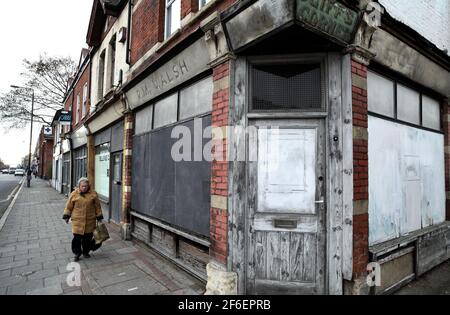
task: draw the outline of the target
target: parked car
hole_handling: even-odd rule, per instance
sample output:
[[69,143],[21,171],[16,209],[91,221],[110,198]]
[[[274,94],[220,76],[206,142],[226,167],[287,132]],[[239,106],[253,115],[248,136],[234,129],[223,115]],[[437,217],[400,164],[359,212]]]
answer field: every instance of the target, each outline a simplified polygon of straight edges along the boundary
[[16,169],[14,175],[17,176],[24,176],[25,174],[25,170],[23,169]]
[[8,174],[9,172],[9,170],[8,169],[4,169],[0,172],[2,172],[2,174]]
[[9,174],[15,174],[15,172],[16,168],[10,168],[9,170]]

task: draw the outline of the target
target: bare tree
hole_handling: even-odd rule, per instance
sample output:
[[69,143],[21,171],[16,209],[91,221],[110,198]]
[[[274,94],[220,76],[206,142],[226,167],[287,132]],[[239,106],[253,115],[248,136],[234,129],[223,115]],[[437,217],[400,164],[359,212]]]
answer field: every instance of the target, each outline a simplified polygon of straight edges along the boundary
[[0,169],[8,168],[7,167],[7,166],[0,157]]
[[30,88],[34,89],[35,95],[34,109],[33,113],[34,121],[43,124],[50,124],[56,111],[62,108],[65,95],[69,87],[69,78],[73,75],[76,70],[76,64],[74,60],[69,57],[53,57],[45,54],[40,56],[37,61],[30,61],[25,59],[23,63],[25,70],[21,75],[25,83],[24,86],[27,89],[12,89],[7,93],[0,95],[0,120],[6,127],[15,129],[22,128],[30,122],[31,110],[31,92]]

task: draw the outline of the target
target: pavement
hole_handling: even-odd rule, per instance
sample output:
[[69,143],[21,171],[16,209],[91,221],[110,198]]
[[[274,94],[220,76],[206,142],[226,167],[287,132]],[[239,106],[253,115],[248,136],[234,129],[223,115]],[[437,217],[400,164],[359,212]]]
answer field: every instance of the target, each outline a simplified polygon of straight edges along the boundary
[[395,295],[450,295],[450,261],[446,261],[425,274],[416,280],[407,285],[396,292],[395,291]]
[[66,197],[58,193],[45,181],[33,178],[30,189],[22,185],[0,232],[0,295],[165,295],[195,295],[204,294],[205,284],[190,275],[143,244],[121,240],[118,226],[107,224],[112,239],[105,242],[101,249],[92,254],[90,259],[82,258],[78,265],[73,265],[72,261],[71,242],[72,238],[71,227],[61,219],[66,200]]

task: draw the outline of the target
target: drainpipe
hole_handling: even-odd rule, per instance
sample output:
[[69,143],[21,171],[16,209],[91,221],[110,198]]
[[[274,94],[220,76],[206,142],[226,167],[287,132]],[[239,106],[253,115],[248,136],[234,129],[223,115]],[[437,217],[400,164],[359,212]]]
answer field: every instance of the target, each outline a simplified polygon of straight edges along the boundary
[[131,63],[131,30],[132,14],[132,10],[134,2],[133,0],[129,0],[128,5],[128,18],[127,37],[126,57],[126,62],[129,66]]

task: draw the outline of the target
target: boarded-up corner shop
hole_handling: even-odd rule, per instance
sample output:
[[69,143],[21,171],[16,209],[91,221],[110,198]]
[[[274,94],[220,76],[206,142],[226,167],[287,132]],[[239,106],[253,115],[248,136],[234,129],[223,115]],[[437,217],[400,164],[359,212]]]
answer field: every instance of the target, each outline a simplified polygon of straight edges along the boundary
[[[409,38],[415,32],[385,14],[380,23],[367,19],[366,6],[351,6],[349,1],[321,1],[321,6],[306,0],[261,0],[240,2],[203,20],[198,30],[187,35],[178,42],[173,53],[164,55],[124,87],[127,103],[135,116],[131,171],[131,234],[198,277],[209,280],[208,291],[212,293],[265,294],[351,294],[388,293],[450,258],[450,226],[446,212],[449,176],[448,151],[448,98],[450,90],[450,57],[438,49],[427,49],[430,44],[418,35],[413,43]],[[193,133],[198,120],[204,130],[209,126],[234,130],[213,141],[215,151],[227,151],[229,161],[176,162],[170,157],[175,140],[171,135],[174,128],[182,126]],[[379,262],[383,286],[371,288],[366,283],[367,267],[370,262]],[[206,134],[198,144],[204,147],[212,138]]]

